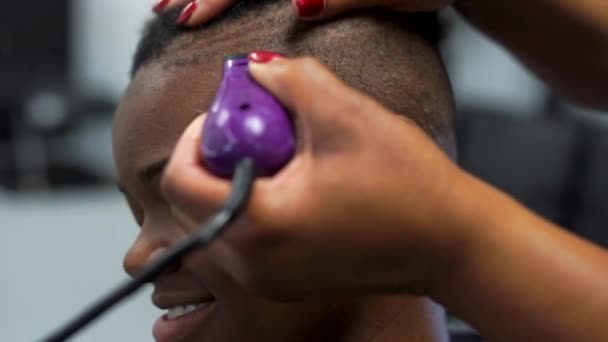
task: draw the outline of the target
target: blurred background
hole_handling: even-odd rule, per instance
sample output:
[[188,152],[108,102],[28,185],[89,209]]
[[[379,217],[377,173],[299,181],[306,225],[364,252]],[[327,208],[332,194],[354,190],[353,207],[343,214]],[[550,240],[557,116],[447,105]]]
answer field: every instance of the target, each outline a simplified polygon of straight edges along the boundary
[[[137,227],[114,183],[111,147],[111,129],[112,113],[127,83],[130,60],[145,18],[151,15],[152,0],[104,1],[31,0],[26,2],[2,2],[0,8],[0,166],[0,269],[3,274],[0,286],[0,301],[4,306],[0,316],[0,341],[35,341],[81,309],[86,304],[125,278],[121,266],[122,255],[137,234]],[[485,38],[451,12],[446,11],[448,30],[442,48],[453,83],[458,107],[458,131],[461,166],[506,191],[543,216],[571,229],[575,233],[608,247],[608,204],[601,196],[608,193],[608,113],[597,113],[579,108],[560,99],[501,48]],[[149,288],[78,337],[77,341],[150,341],[151,322],[160,314],[150,303]],[[455,341],[476,339],[467,325],[451,318],[450,323]]]

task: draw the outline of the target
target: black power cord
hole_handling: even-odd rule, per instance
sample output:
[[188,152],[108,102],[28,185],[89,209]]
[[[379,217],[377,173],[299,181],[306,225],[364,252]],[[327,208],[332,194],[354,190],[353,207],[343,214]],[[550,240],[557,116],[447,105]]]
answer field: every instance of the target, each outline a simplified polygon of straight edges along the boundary
[[245,159],[238,164],[234,173],[232,191],[222,210],[205,223],[195,235],[172,248],[161,258],[148,265],[130,280],[109,293],[56,332],[42,340],[42,342],[62,342],[67,340],[117,304],[130,296],[144,285],[152,281],[165,269],[170,265],[184,257],[195,249],[202,248],[209,245],[224,232],[229,225],[236,220],[245,209],[249,199],[255,179],[255,165],[251,159]]

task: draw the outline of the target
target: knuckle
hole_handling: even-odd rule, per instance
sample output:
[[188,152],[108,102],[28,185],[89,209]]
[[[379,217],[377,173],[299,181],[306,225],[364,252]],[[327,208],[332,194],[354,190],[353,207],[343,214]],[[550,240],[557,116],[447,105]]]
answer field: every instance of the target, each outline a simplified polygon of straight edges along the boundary
[[173,7],[186,5],[189,1],[190,0],[174,0],[176,1],[171,1],[169,6]]
[[317,68],[321,66],[321,63],[314,57],[308,56],[300,58],[300,64],[305,68]]
[[289,87],[294,74],[294,67],[290,60],[285,62],[277,63],[275,67],[268,73],[266,77],[268,77],[269,81],[274,84],[277,88],[284,89],[285,87]]
[[357,113],[363,110],[362,108],[364,104],[362,97],[357,94],[351,93],[353,92],[345,91],[340,98],[341,100],[340,102],[341,112],[350,114]]
[[277,82],[281,84],[285,83],[290,79],[292,74],[293,74],[293,68],[290,63],[289,65],[283,65],[280,67],[275,69],[273,73],[271,74],[275,82]]
[[341,89],[337,89],[334,98],[336,100],[334,104],[334,114],[331,118],[338,123],[349,125],[353,123],[352,121],[357,119],[363,113],[368,110],[369,106],[366,98],[350,88],[343,88]]
[[303,76],[308,76],[313,73],[318,72],[318,69],[322,67],[319,61],[312,57],[302,57],[291,60],[284,64],[284,66],[279,74],[281,77],[288,78],[300,78]]
[[228,6],[231,1],[225,0],[207,0],[206,3],[206,5],[210,8],[215,11],[218,11]]
[[324,69],[324,68],[320,61],[317,59],[313,57],[304,57],[300,59],[299,60],[297,64],[298,70],[301,74],[306,75],[312,75],[319,72],[319,71]]

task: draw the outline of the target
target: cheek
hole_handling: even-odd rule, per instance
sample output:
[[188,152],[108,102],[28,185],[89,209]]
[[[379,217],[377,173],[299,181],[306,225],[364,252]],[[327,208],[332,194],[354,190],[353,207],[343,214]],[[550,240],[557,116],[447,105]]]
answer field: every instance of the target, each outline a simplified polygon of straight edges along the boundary
[[280,304],[257,299],[252,297],[246,297],[240,296],[238,301],[223,302],[219,304],[212,320],[210,320],[193,335],[189,341],[233,341],[264,342],[302,342],[327,340],[323,338],[329,333],[323,322],[330,316],[319,306],[307,304]]
[[323,322],[329,319],[330,315],[324,304],[297,304],[293,303],[287,304],[282,304],[271,302],[255,301],[254,309],[248,312],[243,325],[256,336],[256,341],[287,341],[298,342],[327,340],[326,335],[329,331]]
[[197,250],[187,257],[182,265],[187,273],[191,274],[194,281],[204,288],[210,291],[213,295],[219,307],[224,308],[235,306],[239,306],[244,302],[248,302],[248,294],[240,288],[233,278],[228,275],[223,269],[221,264],[216,263],[209,255],[208,250]]

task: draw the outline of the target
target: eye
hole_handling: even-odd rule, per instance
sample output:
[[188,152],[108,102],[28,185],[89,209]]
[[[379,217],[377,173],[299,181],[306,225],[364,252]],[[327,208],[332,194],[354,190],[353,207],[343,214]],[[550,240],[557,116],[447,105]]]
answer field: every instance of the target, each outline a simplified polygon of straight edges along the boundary
[[138,226],[141,227],[143,226],[144,219],[144,215],[143,210],[133,209],[132,210],[133,214],[135,219]]
[[154,177],[154,179],[149,183],[148,187],[148,191],[150,191],[155,201],[160,201],[164,203],[164,197],[161,188],[162,179],[162,175],[160,173],[158,176]]
[[128,205],[135,220],[139,227],[143,226],[144,218],[144,210],[132,199],[131,199],[129,195],[125,194],[124,193],[125,201],[126,199]]

